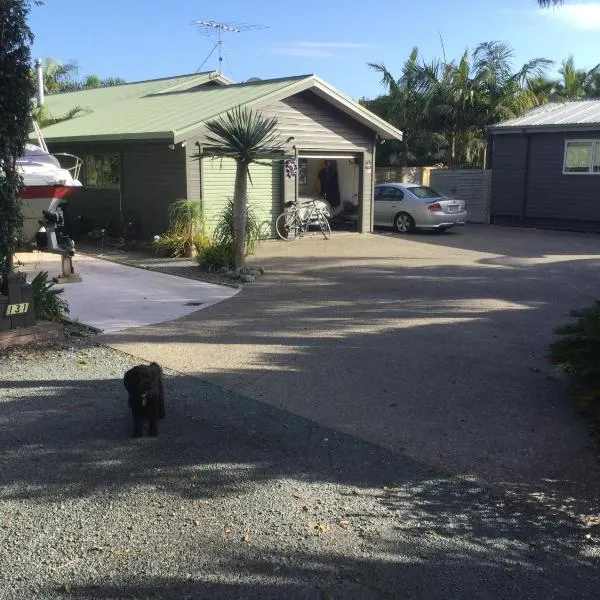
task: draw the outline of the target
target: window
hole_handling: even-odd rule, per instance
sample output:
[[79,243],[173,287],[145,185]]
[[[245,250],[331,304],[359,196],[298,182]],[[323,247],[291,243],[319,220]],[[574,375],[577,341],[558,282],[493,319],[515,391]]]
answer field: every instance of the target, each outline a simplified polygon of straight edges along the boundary
[[377,188],[375,196],[375,201],[401,201],[404,197],[404,193],[400,190],[396,188],[388,187],[382,188]]
[[120,183],[120,159],[118,154],[110,154],[108,155],[86,155],[84,158],[85,180],[85,185],[92,187],[111,188],[118,188]]
[[579,140],[575,141],[566,141],[563,174],[600,174],[600,140]]
[[409,191],[417,197],[417,198],[426,200],[440,198],[441,196],[440,194],[431,188],[426,186],[418,186],[416,187],[411,187]]

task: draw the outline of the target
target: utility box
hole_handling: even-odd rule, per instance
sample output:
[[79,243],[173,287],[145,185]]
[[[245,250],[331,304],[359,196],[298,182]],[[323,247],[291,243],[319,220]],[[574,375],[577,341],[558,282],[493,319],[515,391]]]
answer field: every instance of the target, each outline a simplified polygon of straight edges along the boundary
[[13,273],[8,278],[8,296],[0,295],[0,331],[6,331],[26,327],[33,327],[36,323],[32,287],[26,281],[25,274]]

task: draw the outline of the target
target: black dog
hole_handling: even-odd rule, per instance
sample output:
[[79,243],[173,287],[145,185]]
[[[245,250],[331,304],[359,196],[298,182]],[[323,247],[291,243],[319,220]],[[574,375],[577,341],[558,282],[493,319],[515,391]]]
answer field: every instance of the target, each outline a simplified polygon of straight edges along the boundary
[[129,394],[129,406],[131,410],[134,422],[133,437],[142,437],[144,421],[149,421],[149,436],[158,436],[158,419],[165,418],[164,397],[164,387],[162,369],[157,363],[153,362],[148,365],[138,365],[127,371],[124,376],[124,385]]

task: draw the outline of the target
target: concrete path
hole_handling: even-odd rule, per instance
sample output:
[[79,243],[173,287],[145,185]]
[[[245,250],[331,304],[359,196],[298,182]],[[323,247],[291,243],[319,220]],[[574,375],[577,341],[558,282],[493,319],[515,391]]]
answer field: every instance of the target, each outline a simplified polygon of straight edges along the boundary
[[[138,327],[173,320],[206,308],[235,295],[239,290],[232,287],[221,286],[123,265],[79,254],[75,258],[75,268],[82,278],[81,282],[62,285],[65,297],[70,307],[70,318],[108,333],[134,327]],[[46,269],[52,278],[61,272],[60,258],[56,255],[33,252],[18,255],[18,260],[25,266],[21,269],[33,273]]]

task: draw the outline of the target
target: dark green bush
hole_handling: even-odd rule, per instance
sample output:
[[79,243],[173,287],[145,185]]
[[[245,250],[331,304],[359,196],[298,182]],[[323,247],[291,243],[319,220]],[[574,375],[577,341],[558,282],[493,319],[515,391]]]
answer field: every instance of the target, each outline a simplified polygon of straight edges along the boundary
[[210,272],[215,272],[224,267],[231,269],[234,267],[235,261],[235,257],[234,248],[232,243],[222,243],[220,244],[213,244],[202,249],[198,255],[198,262],[200,266]]
[[69,307],[67,302],[59,296],[65,291],[61,288],[57,288],[55,282],[48,279],[48,272],[40,272],[34,278],[31,283],[33,293],[36,317],[37,319],[51,321],[60,319],[69,313]]
[[[229,199],[213,232],[213,237],[215,244],[219,246],[227,244],[234,245],[234,203],[233,199]],[[257,243],[267,237],[261,224],[252,206],[247,206],[246,230],[245,235],[246,251],[246,255],[254,253]]]
[[552,363],[558,366],[572,378],[573,388],[577,401],[577,406],[588,418],[595,433],[600,433],[600,301],[596,301],[592,306],[581,310],[574,310],[569,314],[577,320],[554,329],[556,334],[563,336],[550,346],[549,358]]

